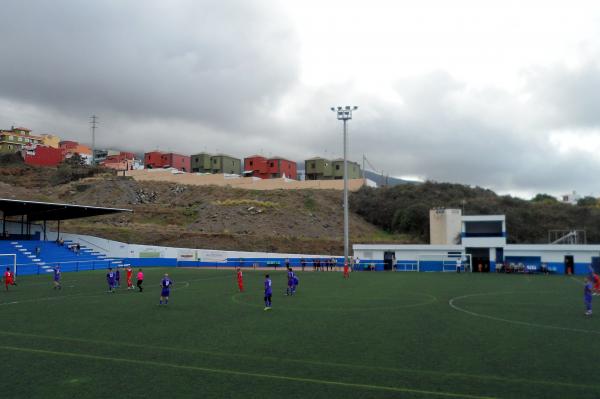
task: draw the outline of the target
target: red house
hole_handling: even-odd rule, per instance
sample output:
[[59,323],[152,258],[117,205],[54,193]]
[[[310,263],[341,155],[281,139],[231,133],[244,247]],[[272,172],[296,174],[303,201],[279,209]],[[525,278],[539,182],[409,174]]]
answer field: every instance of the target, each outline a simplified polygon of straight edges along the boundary
[[131,152],[120,152],[119,154],[115,155],[111,155],[107,156],[104,162],[109,163],[113,163],[126,161],[135,159],[135,154]]
[[254,155],[244,159],[244,172],[253,174],[251,175],[265,179],[286,177],[292,179],[297,179],[297,166],[295,162],[279,157],[268,158],[258,155]]
[[64,158],[63,151],[62,149],[39,145],[32,149],[23,150],[23,154],[24,162],[29,165],[46,166],[56,166],[62,162]]
[[162,168],[171,167],[177,169],[181,171],[188,172],[191,170],[191,157],[183,155],[174,153],[165,153],[158,151],[151,152],[145,153],[144,158],[144,162],[145,168],[150,169]]

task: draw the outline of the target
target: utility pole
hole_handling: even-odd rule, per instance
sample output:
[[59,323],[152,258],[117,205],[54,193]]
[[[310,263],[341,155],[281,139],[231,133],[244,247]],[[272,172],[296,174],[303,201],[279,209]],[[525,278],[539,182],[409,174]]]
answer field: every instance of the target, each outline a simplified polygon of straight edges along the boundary
[[344,170],[344,196],[343,194],[344,210],[344,259],[345,265],[349,265],[349,225],[348,192],[348,173],[347,154],[348,150],[347,141],[347,121],[352,119],[352,112],[359,108],[356,106],[349,106],[341,107],[339,106],[336,108],[332,106],[331,111],[336,112],[337,119],[343,121],[343,138]]
[[95,134],[98,123],[98,118],[95,114],[90,117],[90,122],[92,133],[92,159],[91,163],[94,167],[96,163],[96,155],[95,150],[96,152],[95,145]]
[[363,154],[362,165],[362,176],[364,180],[366,178],[365,173],[365,166],[366,156],[367,155]]

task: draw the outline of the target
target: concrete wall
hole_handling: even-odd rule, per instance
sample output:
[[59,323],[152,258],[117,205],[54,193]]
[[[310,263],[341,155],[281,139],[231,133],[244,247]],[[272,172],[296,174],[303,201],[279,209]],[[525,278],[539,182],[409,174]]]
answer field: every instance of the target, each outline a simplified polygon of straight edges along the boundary
[[[322,258],[331,257],[327,255],[279,253],[255,252],[229,251],[173,247],[169,247],[146,245],[130,244],[87,235],[61,233],[61,238],[79,243],[84,246],[104,254],[112,258],[170,258],[182,261],[219,262],[223,262],[228,259],[240,258],[265,259],[296,258]],[[56,232],[48,232],[48,240],[57,240]]]
[[457,244],[460,239],[461,229],[461,221],[462,213],[460,209],[433,209],[429,211],[430,227],[430,244],[435,245],[446,245]]

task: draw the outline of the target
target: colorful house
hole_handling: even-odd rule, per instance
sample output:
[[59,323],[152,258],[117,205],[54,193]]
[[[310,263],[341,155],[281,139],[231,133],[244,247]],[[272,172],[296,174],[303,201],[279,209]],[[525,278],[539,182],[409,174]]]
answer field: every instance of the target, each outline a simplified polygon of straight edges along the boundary
[[160,151],[153,151],[144,154],[144,164],[147,169],[166,168],[170,167],[182,171],[187,172],[191,172],[191,160],[189,156],[173,153],[164,153]]
[[59,148],[50,147],[50,146],[37,145],[37,146],[27,149],[22,150],[22,154],[25,164],[31,165],[53,167],[57,166],[64,160],[63,151]]
[[87,164],[92,164],[92,150],[89,146],[81,144],[75,141],[66,140],[60,142],[60,147],[63,152],[64,158],[70,158],[73,154],[78,154],[84,159]]
[[210,157],[211,167],[211,173],[218,174],[241,174],[241,160],[237,158],[224,154],[217,154]]
[[262,179],[279,178],[284,177],[292,179],[297,179],[297,166],[295,162],[281,157],[266,158],[259,155],[254,155],[244,159],[244,174],[262,178]]
[[211,159],[212,155],[204,152],[192,155],[191,156],[191,172],[208,173],[212,173],[211,163]]
[[[339,159],[331,160],[319,157],[316,157],[305,160],[305,174],[306,180],[320,180],[343,179],[344,175],[343,159]],[[348,161],[348,179],[356,179],[361,178],[362,173],[359,164],[352,161]]]
[[5,153],[15,153],[20,151],[27,147],[34,147],[42,143],[42,137],[38,136],[32,135],[30,129],[22,127],[11,127],[11,130],[0,130],[0,152]]
[[[344,175],[344,162],[343,157],[339,159],[334,159],[332,162],[332,179],[343,179]],[[362,177],[361,169],[358,163],[351,161],[347,161],[348,171],[348,179],[358,179]]]
[[59,136],[54,135],[50,134],[42,134],[41,136],[42,142],[41,144],[48,147],[56,148],[60,148],[60,144],[61,140]]

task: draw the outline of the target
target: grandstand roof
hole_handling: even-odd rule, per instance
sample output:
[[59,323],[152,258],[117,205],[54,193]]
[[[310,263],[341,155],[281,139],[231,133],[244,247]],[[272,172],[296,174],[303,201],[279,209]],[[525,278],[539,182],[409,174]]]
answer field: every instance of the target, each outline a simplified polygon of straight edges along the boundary
[[26,215],[29,221],[52,220],[62,220],[79,218],[96,216],[124,212],[133,212],[129,209],[111,208],[82,205],[78,205],[59,203],[42,202],[0,198],[0,211],[6,216],[17,216]]

